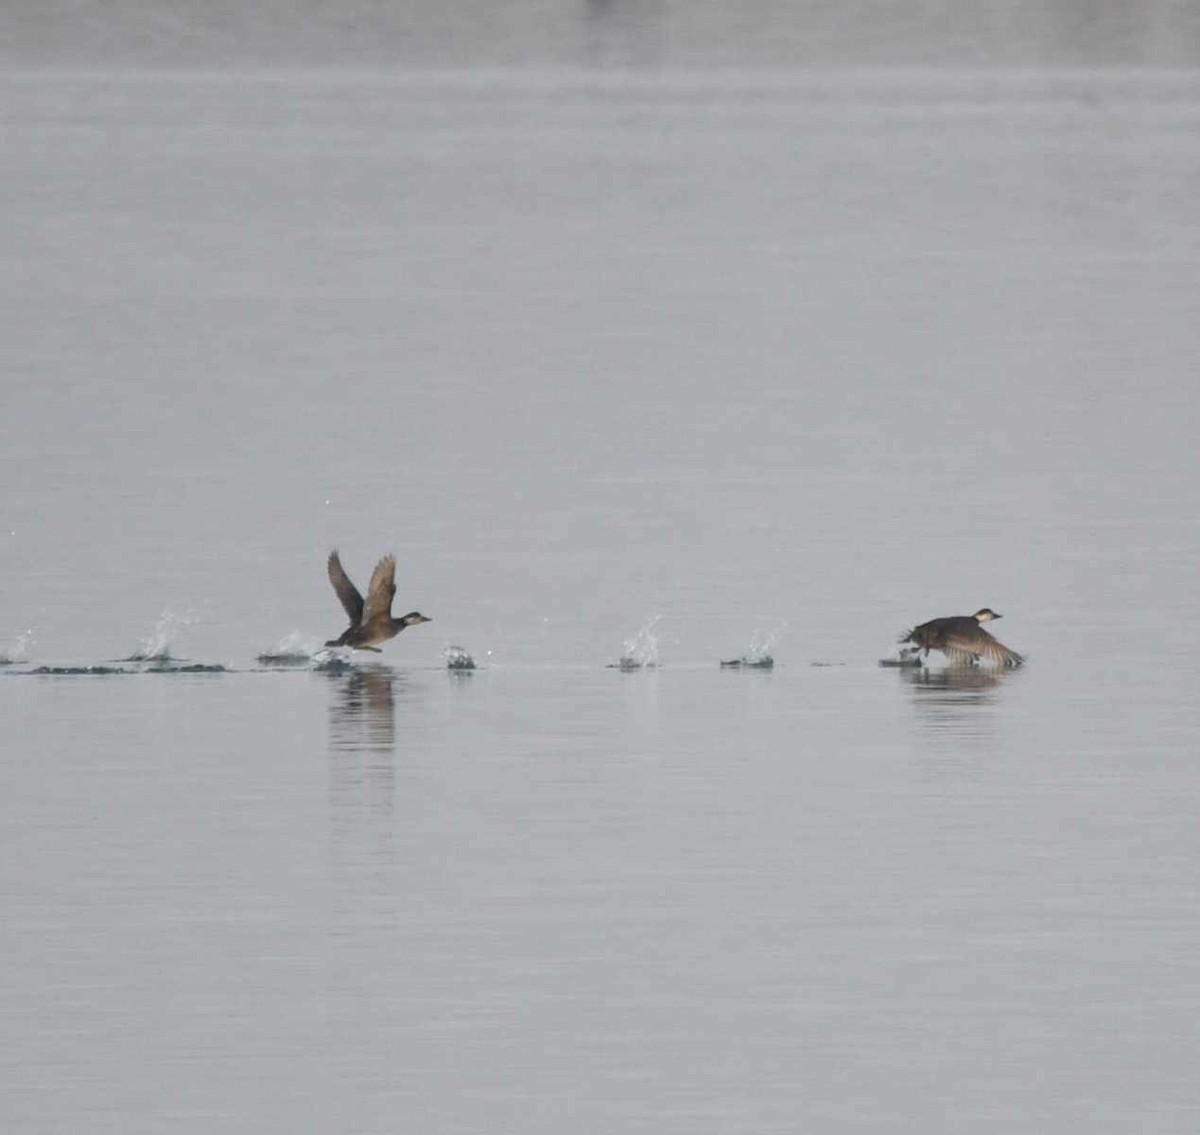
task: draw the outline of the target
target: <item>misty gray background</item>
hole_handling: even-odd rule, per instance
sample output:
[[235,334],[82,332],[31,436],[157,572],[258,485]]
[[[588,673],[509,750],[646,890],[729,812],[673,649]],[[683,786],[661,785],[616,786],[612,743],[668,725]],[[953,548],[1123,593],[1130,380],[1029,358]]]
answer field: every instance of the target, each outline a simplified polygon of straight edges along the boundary
[[[609,4],[407,5],[11,4],[0,16],[3,237],[0,648],[5,758],[0,763],[0,1113],[12,1131],[1195,1131],[1200,996],[1194,631],[1200,148],[1196,13],[1185,4],[791,5]],[[360,586],[385,550],[398,554],[398,604],[435,620],[332,673],[303,660],[344,624],[323,569],[333,545]],[[906,673],[877,666],[913,622],[985,605],[1004,613],[995,633],[1031,661],[1014,674]],[[90,667],[160,647],[225,673],[36,674],[38,666]],[[606,668],[652,618],[660,667],[632,674]],[[716,667],[773,632],[777,667],[764,674]],[[451,643],[482,662],[471,675],[445,671]],[[283,647],[302,660],[272,672],[256,656]]]
[[10,5],[4,15],[3,55],[14,66],[314,66],[453,67],[607,64],[681,67],[1112,66],[1194,66],[1200,49],[1200,11],[1182,0],[1104,0],[1040,3],[1029,0],[996,0],[970,5],[880,0],[851,4],[806,0],[730,4],[707,0],[511,0],[397,4],[359,0],[338,4],[265,0],[251,5],[225,0],[195,6],[134,0],[50,0]]

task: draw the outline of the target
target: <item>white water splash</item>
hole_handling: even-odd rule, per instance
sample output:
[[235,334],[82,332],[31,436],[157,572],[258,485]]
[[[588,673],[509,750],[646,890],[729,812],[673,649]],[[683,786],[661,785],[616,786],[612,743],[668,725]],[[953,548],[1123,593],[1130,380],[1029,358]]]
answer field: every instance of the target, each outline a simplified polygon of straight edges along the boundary
[[332,648],[322,647],[312,655],[310,661],[312,670],[331,673],[340,673],[357,669],[356,664],[353,660],[351,651],[347,648]]
[[0,665],[9,665],[27,662],[29,657],[29,650],[34,638],[32,629],[25,629],[7,643],[0,647]]
[[658,667],[658,639],[652,632],[662,616],[657,615],[650,618],[631,639],[625,641],[623,652],[617,665],[621,670],[632,670]]
[[473,670],[477,668],[474,658],[465,648],[455,645],[447,645],[442,651],[446,661],[447,668],[453,670]]
[[786,621],[764,634],[756,629],[751,639],[750,645],[740,658],[744,665],[759,666],[773,662],[773,651],[785,634],[788,625]]
[[316,658],[323,649],[323,642],[319,639],[298,631],[293,631],[283,637],[270,649],[259,654],[257,661],[268,664],[302,664]]
[[170,650],[180,631],[196,622],[198,617],[192,613],[181,614],[166,608],[160,615],[151,634],[142,639],[138,650],[129,656],[128,661],[150,661],[157,662],[170,661],[173,656]]

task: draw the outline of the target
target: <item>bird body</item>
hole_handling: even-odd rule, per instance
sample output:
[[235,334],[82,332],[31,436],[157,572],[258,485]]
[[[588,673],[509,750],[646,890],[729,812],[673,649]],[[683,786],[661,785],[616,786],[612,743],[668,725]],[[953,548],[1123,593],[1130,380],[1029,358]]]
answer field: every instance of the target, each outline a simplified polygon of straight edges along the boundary
[[934,619],[913,628],[901,642],[914,644],[914,652],[923,652],[926,657],[931,650],[942,651],[952,663],[974,664],[984,660],[1008,667],[1020,666],[1024,660],[1022,656],[1006,647],[984,629],[981,624],[1002,617],[989,608],[983,608],[970,616],[953,616]]
[[328,558],[328,573],[330,581],[350,621],[350,625],[339,638],[325,642],[328,647],[347,646],[353,648],[380,652],[376,644],[387,642],[406,627],[432,621],[415,610],[398,619],[392,616],[391,607],[396,589],[394,582],[395,559],[393,555],[387,555],[380,560],[372,573],[365,601],[342,567],[338,553],[335,549]]

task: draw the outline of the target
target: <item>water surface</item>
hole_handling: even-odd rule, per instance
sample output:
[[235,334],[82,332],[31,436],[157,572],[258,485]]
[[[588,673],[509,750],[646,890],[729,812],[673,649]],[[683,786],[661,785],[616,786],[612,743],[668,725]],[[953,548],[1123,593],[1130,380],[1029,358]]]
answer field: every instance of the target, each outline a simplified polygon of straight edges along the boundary
[[[0,789],[5,956],[0,1096],[10,1129],[393,1131],[1194,1130],[1198,1104],[1197,668],[1187,617],[1199,544],[1194,521],[1200,88],[1190,73],[1118,69],[599,71],[540,67],[514,71],[11,74],[2,81],[6,249],[3,572],[0,576],[0,693],[8,742]],[[434,617],[346,671],[312,670],[302,658],[344,625],[323,567],[333,545],[361,587],[379,554],[398,553],[399,605]],[[986,604],[1005,614],[995,632],[1031,662],[1015,673],[911,673],[877,666],[913,622]],[[654,617],[655,669],[607,669]],[[771,672],[718,668],[781,627]],[[223,673],[145,672],[161,654]],[[479,670],[447,672],[447,645],[470,651]],[[37,668],[103,666],[128,674],[31,674]],[[301,655],[290,668],[257,661],[277,648]]]

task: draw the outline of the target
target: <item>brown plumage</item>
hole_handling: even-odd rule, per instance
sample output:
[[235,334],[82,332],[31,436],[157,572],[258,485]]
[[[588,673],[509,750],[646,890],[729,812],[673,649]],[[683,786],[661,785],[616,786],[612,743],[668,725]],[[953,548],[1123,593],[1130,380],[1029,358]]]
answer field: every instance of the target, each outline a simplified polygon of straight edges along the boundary
[[340,562],[338,553],[335,549],[328,558],[328,573],[330,581],[350,621],[349,628],[337,639],[328,641],[325,645],[331,647],[343,646],[380,652],[374,644],[381,643],[393,638],[406,627],[432,621],[414,610],[398,619],[392,616],[391,607],[396,588],[394,584],[395,557],[389,554],[380,560],[372,573],[365,601],[345,572]]
[[942,651],[951,662],[973,664],[983,660],[1009,667],[1020,666],[1024,660],[1022,656],[1008,648],[981,627],[981,623],[1002,617],[988,608],[982,608],[973,615],[937,618],[913,628],[901,642],[914,644],[917,652],[923,651],[926,658],[930,650]]

